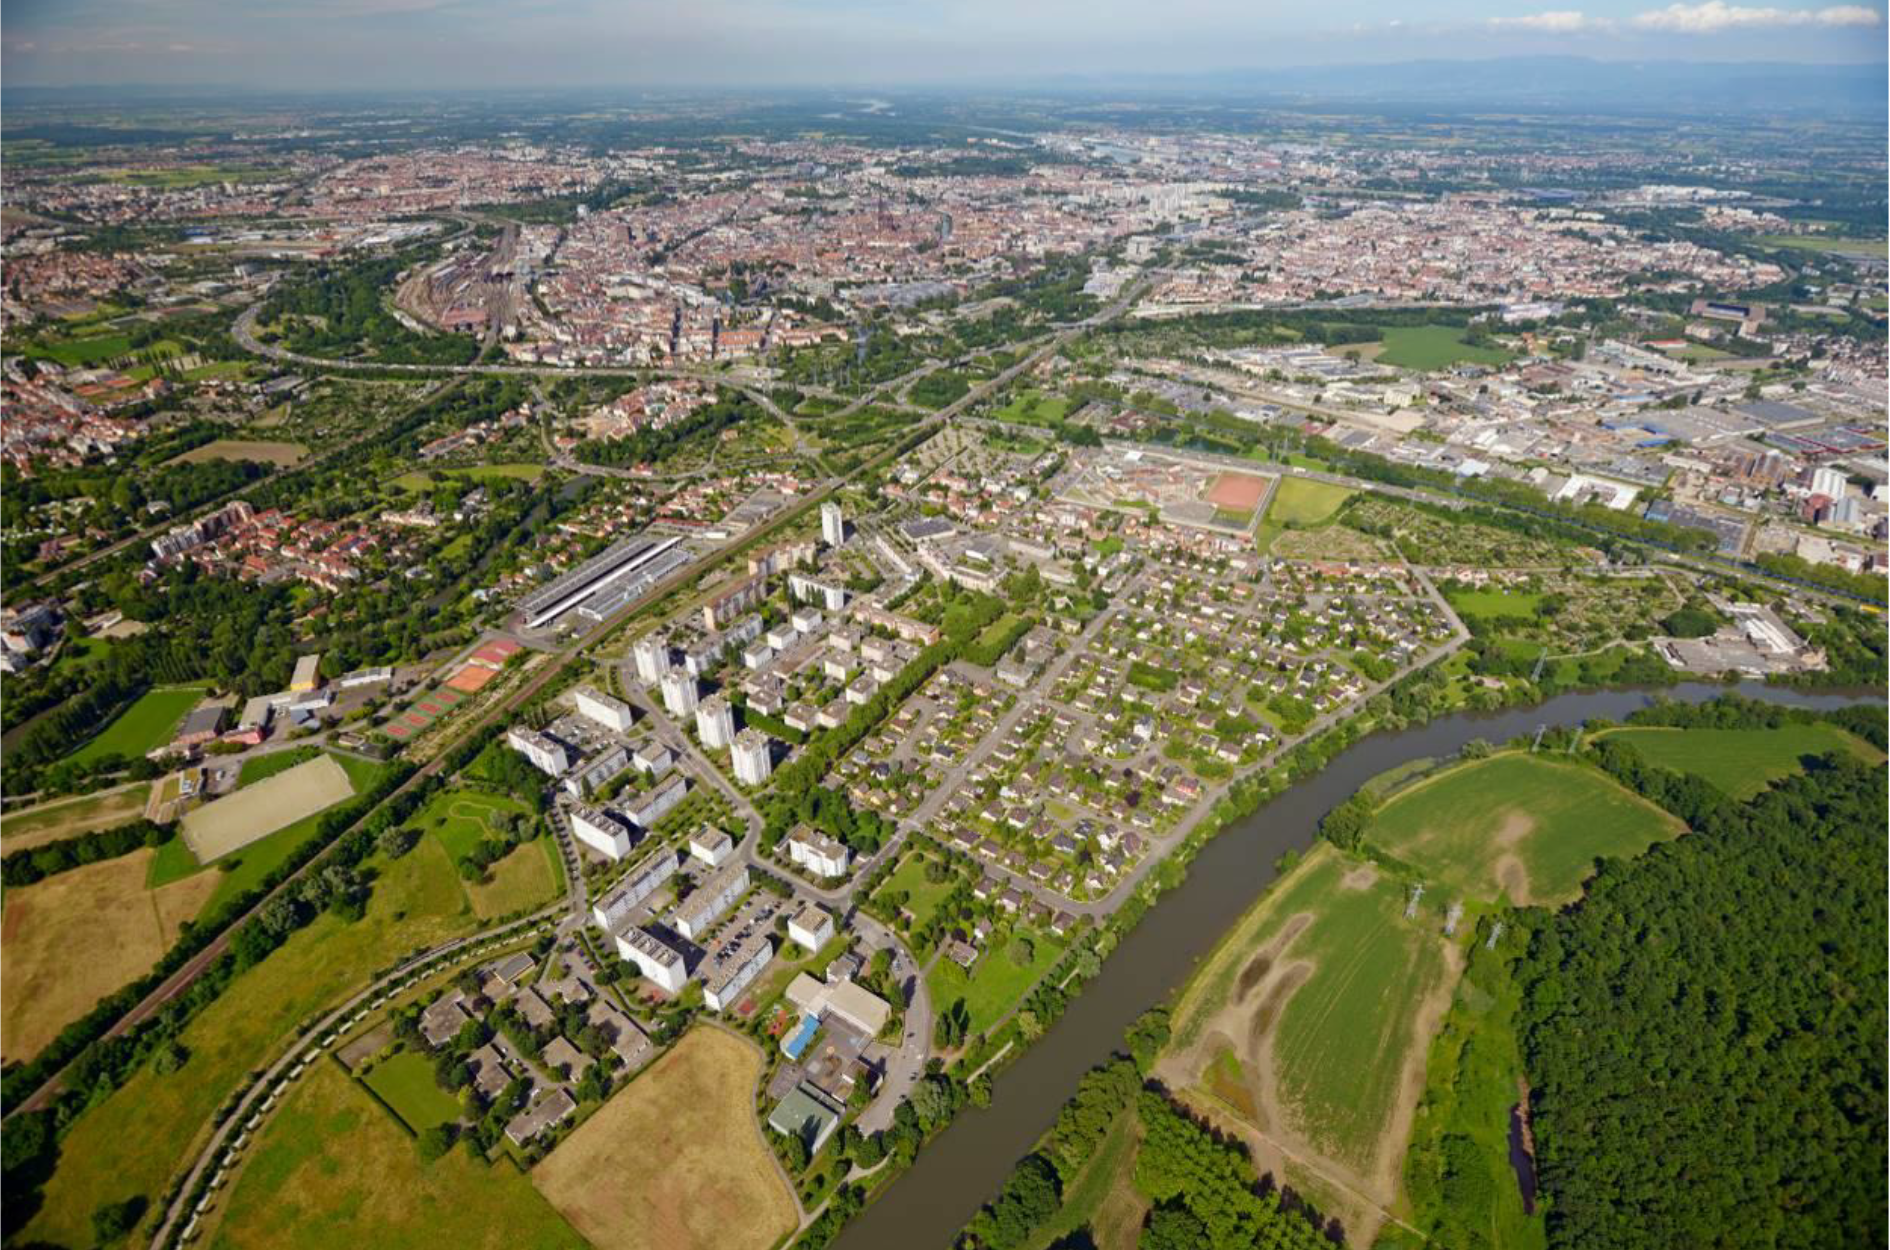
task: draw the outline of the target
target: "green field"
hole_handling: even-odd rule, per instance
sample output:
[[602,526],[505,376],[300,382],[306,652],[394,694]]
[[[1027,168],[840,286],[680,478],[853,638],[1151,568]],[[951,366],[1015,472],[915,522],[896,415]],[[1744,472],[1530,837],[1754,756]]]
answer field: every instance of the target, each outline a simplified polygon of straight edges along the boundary
[[363,1080],[416,1134],[436,1125],[459,1120],[463,1114],[458,1099],[439,1087],[434,1078],[432,1062],[423,1054],[409,1050],[392,1056],[372,1069]]
[[1071,402],[1066,397],[1048,395],[1038,390],[1025,390],[1015,394],[1007,404],[992,413],[993,419],[1021,424],[1043,424],[1052,425],[1063,420],[1071,408]]
[[1678,822],[1589,767],[1520,752],[1507,752],[1445,771],[1400,793],[1375,814],[1364,840],[1453,896],[1495,901],[1506,894],[1512,902],[1562,903],[1577,896],[1597,857],[1630,857],[1681,831]]
[[545,465],[526,463],[497,464],[449,467],[430,471],[421,470],[411,471],[393,479],[392,485],[404,491],[415,492],[430,490],[439,479],[451,477],[463,477],[478,481],[501,479],[535,481],[545,473]]
[[1274,491],[1256,535],[1257,547],[1263,552],[1270,549],[1274,540],[1290,526],[1297,528],[1314,528],[1329,520],[1354,492],[1348,488],[1301,477],[1283,476]]
[[970,1016],[969,1034],[977,1034],[992,1025],[1014,1007],[1035,982],[1055,964],[1065,946],[1049,935],[1029,933],[1034,949],[1030,964],[1021,967],[1011,961],[1008,940],[993,939],[991,947],[980,958],[969,973],[950,960],[939,958],[925,975],[935,1008],[941,1011],[963,998]]
[[[207,1132],[212,1113],[249,1073],[280,1051],[299,1023],[399,956],[471,930],[474,922],[452,864],[436,841],[427,840],[396,862],[373,858],[367,865],[377,876],[365,917],[352,923],[324,913],[261,963],[241,974],[179,1033],[190,1058],[180,1070],[167,1076],[142,1067],[118,1091],[81,1113],[62,1142],[60,1164],[45,1187],[45,1205],[22,1232],[23,1238],[73,1246],[92,1246],[90,1215],[99,1205],[142,1194],[155,1202],[178,1163]],[[405,1134],[362,1099],[360,1109],[412,1150]],[[322,1237],[327,1226],[317,1219],[298,1235]],[[321,1143],[302,1140],[296,1150],[314,1149]]]
[[[1462,591],[1448,592],[1446,597],[1454,610],[1461,616],[1475,618],[1520,617],[1533,619],[1543,598],[1541,594],[1519,591],[1496,589],[1478,589]],[[1540,650],[1539,646],[1529,645],[1528,650],[1531,657]]]
[[207,688],[202,686],[159,687],[145,692],[119,716],[69,757],[73,762],[86,763],[114,753],[134,759],[170,742],[185,715],[201,701]]
[[1609,736],[1631,743],[1650,763],[1677,771],[1697,775],[1732,797],[1742,799],[1755,795],[1776,779],[1801,772],[1800,758],[1847,750],[1868,763],[1881,763],[1882,755],[1857,738],[1830,724],[1803,724],[1770,729],[1637,728],[1614,731]]
[[30,344],[26,350],[29,357],[45,358],[70,367],[89,367],[101,365],[125,355],[132,350],[129,337],[122,334],[107,333],[93,336],[68,338],[41,344]]
[[239,788],[251,785],[294,767],[321,754],[319,749],[312,746],[302,746],[250,757],[244,760],[239,773],[238,784]]
[[1139,1135],[1139,1118],[1133,1104],[1115,1120],[1103,1140],[1062,1195],[1062,1202],[1057,1212],[1037,1227],[1023,1244],[1026,1250],[1047,1250],[1078,1230],[1088,1228],[1094,1245],[1101,1250],[1135,1247],[1147,1202],[1133,1186],[1133,1170]]
[[1375,357],[1378,362],[1407,369],[1428,371],[1443,369],[1458,363],[1501,365],[1514,358],[1514,354],[1498,347],[1473,345],[1465,341],[1463,330],[1450,326],[1402,326],[1385,329],[1382,349]]
[[483,839],[498,835],[494,819],[502,814],[532,815],[527,803],[510,796],[462,788],[452,788],[437,792],[410,823],[424,832],[435,834],[450,856],[456,860],[466,856]]
[[508,1160],[489,1166],[459,1148],[430,1164],[420,1163],[413,1141],[332,1063],[323,1060],[300,1082],[256,1143],[228,1193],[227,1206],[208,1244],[218,1250],[342,1250],[452,1247],[456,1250],[583,1250],[585,1243]]
[[[209,917],[228,900],[254,888],[317,831],[325,809],[282,828],[213,862],[222,876],[202,914]],[[152,864],[149,885],[154,888],[182,878],[208,867],[199,863],[181,838],[174,838],[162,845]],[[338,752],[332,756],[347,773],[357,796],[372,787],[385,766]]]
[[926,880],[924,872],[927,857],[921,853],[913,853],[905,857],[877,894],[904,891],[909,895],[904,907],[913,915],[913,927],[922,927],[933,915],[958,883],[959,877],[955,873],[945,881],[935,884]]

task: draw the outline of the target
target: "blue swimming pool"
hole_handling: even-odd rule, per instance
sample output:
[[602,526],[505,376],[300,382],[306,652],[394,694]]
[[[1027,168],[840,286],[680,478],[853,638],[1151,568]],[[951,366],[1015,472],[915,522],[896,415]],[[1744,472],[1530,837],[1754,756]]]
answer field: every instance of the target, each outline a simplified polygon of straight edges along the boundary
[[793,1032],[782,1039],[782,1049],[790,1060],[798,1061],[802,1053],[818,1031],[819,1027],[819,1020],[817,1016],[807,1014]]

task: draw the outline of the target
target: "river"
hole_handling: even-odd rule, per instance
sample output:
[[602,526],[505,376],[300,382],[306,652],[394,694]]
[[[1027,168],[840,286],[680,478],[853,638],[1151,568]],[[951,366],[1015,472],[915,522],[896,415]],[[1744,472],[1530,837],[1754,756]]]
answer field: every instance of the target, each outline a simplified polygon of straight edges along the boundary
[[1621,719],[1659,696],[1696,703],[1735,689],[1748,696],[1796,706],[1835,708],[1882,695],[1815,694],[1751,683],[1736,687],[1691,683],[1657,691],[1617,690],[1563,695],[1532,707],[1442,717],[1420,728],[1367,737],[1333,758],[1319,774],[1288,789],[1211,840],[1196,857],[1183,884],[1161,897],[1041,1039],[996,1079],[989,1108],[965,1108],[945,1131],[923,1148],[910,1171],[849,1225],[834,1244],[839,1250],[924,1250],[947,1247],[1051,1123],[1085,1072],[1119,1049],[1125,1029],[1142,1011],[1166,999],[1274,878],[1273,864],[1285,850],[1310,847],[1322,816],[1374,776],[1414,759],[1445,757],[1476,737],[1497,743],[1544,725],[1571,725],[1595,718]]

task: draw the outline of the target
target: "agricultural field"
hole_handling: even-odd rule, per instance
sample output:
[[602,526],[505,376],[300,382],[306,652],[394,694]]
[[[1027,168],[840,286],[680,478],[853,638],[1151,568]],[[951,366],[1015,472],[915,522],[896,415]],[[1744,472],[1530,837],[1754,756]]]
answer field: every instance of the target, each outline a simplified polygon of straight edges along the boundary
[[1611,731],[1610,736],[1633,745],[1651,764],[1700,777],[1735,799],[1747,799],[1778,779],[1800,773],[1803,757],[1848,751],[1867,763],[1882,763],[1883,756],[1861,740],[1830,724],[1805,724],[1770,729],[1634,728]]
[[30,848],[59,840],[124,824],[141,816],[150,797],[151,783],[141,782],[121,789],[17,809],[0,818],[0,839],[8,852]]
[[455,1097],[440,1088],[434,1078],[433,1065],[424,1054],[408,1049],[394,1055],[377,1065],[361,1079],[413,1132],[418,1133],[439,1124],[452,1122],[461,1118],[462,1108]]
[[[322,915],[259,964],[240,975],[178,1034],[189,1060],[169,1076],[144,1067],[112,1095],[79,1115],[62,1142],[61,1163],[45,1186],[45,1204],[22,1231],[23,1239],[91,1246],[90,1214],[100,1205],[141,1194],[155,1201],[176,1165],[207,1132],[212,1113],[252,1070],[280,1051],[299,1023],[397,956],[469,931],[475,926],[452,864],[436,841],[425,840],[396,862],[373,858],[366,866],[377,875],[365,916],[352,924],[331,913]],[[389,1119],[353,1090],[364,1112],[397,1136],[410,1156],[413,1146]],[[304,1236],[322,1236],[322,1221],[310,1221]]]
[[797,1225],[796,1201],[761,1139],[755,1121],[754,1092],[765,1066],[754,1043],[712,1026],[698,1026],[567,1138],[530,1173],[540,1192],[596,1250],[767,1250]]
[[944,1010],[962,998],[969,1014],[968,1036],[990,1028],[1020,1002],[1039,978],[1049,971],[1064,951],[1064,944],[1050,936],[1020,929],[1020,933],[1031,943],[1031,959],[1021,966],[1012,957],[1011,941],[994,937],[989,947],[968,972],[950,960],[938,958],[925,976],[936,1009]]
[[196,877],[151,891],[145,885],[154,850],[143,848],[120,857],[80,867],[31,885],[8,889],[0,919],[0,949],[4,949],[5,975],[0,981],[0,1055],[9,1063],[31,1059],[67,1025],[85,1015],[99,1000],[147,973],[176,938],[181,923],[197,916],[216,884],[211,876]]
[[175,458],[171,463],[198,463],[214,460],[259,462],[281,467],[293,466],[307,455],[308,449],[301,444],[293,442],[220,439],[192,449]]
[[1387,328],[1384,333],[1383,346],[1376,356],[1377,362],[1411,370],[1426,371],[1440,370],[1461,363],[1500,365],[1513,360],[1514,354],[1500,347],[1475,345],[1466,341],[1463,329],[1450,326],[1399,326]]
[[1673,817],[1625,790],[1594,769],[1513,750],[1451,768],[1396,794],[1374,815],[1365,832],[1365,841],[1450,896],[1495,901],[1504,898],[1517,905],[1562,903],[1577,898],[1598,857],[1631,857],[1684,830]]
[[325,1250],[450,1246],[458,1250],[583,1250],[584,1243],[507,1160],[489,1166],[461,1148],[427,1165],[420,1162],[412,1139],[332,1062],[322,1060],[301,1081],[263,1132],[236,1178],[208,1245],[219,1250]]
[[199,686],[179,686],[152,689],[143,694],[98,734],[76,750],[69,758],[78,763],[86,763],[114,754],[131,758],[140,757],[172,740],[181,721],[203,698],[206,688]]
[[344,801],[355,793],[351,777],[332,756],[324,755],[295,766],[186,813],[181,822],[182,836],[200,863],[207,863],[245,847],[269,834]]
[[1276,884],[1202,967],[1176,1007],[1174,1037],[1155,1074],[1218,1124],[1239,1134],[1253,1150],[1260,1169],[1291,1178],[1294,1187],[1317,1191],[1365,1245],[1385,1210],[1397,1204],[1405,1143],[1423,1082],[1425,1050],[1448,1002],[1460,955],[1441,935],[1441,915],[1432,907],[1405,918],[1405,888],[1376,868],[1322,843]]

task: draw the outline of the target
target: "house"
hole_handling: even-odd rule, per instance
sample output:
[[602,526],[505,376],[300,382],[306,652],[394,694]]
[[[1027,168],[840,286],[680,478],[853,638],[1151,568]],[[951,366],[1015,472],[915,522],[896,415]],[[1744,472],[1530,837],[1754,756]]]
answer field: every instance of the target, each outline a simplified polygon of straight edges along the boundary
[[634,1071],[648,1061],[654,1049],[649,1037],[632,1018],[605,1000],[599,998],[591,1004],[586,1019],[603,1034],[612,1050],[623,1062],[627,1070]]
[[419,1021],[420,1034],[429,1046],[437,1049],[455,1038],[462,1027],[473,1018],[463,1007],[463,996],[456,990],[432,1003],[422,1012]]
[[317,653],[298,657],[295,664],[289,690],[293,693],[307,693],[318,689],[321,684],[319,669],[321,655]]
[[542,1049],[542,1057],[545,1064],[559,1072],[568,1080],[580,1080],[595,1061],[560,1034]]
[[560,1123],[576,1111],[576,1102],[565,1089],[558,1089],[543,1097],[507,1124],[505,1134],[514,1144],[522,1146],[531,1141],[547,1129]]
[[227,710],[224,706],[211,704],[196,708],[186,716],[172,744],[174,748],[186,750],[203,744],[217,737],[222,728]]
[[472,1072],[472,1086],[483,1098],[490,1100],[497,1097],[511,1081],[512,1077],[497,1049],[489,1042],[474,1051],[467,1059]]
[[490,966],[485,970],[503,987],[508,988],[515,984],[536,965],[530,955],[523,952],[518,952]]
[[547,1028],[556,1024],[557,1016],[549,1004],[535,988],[528,987],[519,991],[514,1002],[520,1015],[533,1029]]

